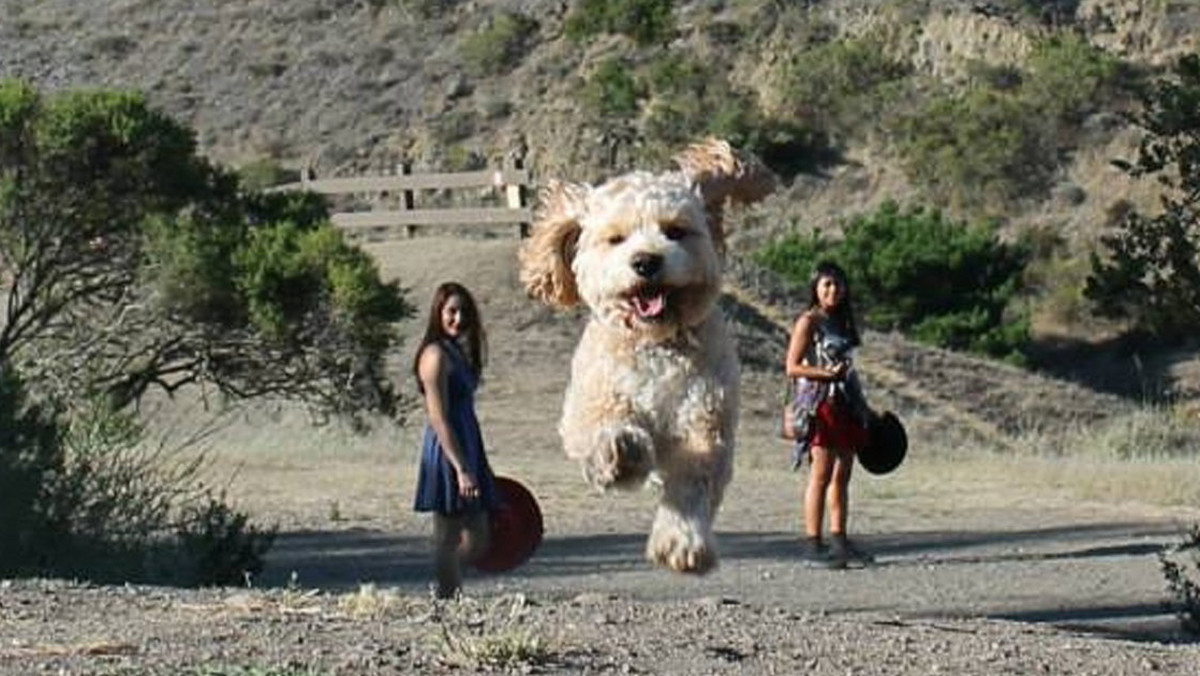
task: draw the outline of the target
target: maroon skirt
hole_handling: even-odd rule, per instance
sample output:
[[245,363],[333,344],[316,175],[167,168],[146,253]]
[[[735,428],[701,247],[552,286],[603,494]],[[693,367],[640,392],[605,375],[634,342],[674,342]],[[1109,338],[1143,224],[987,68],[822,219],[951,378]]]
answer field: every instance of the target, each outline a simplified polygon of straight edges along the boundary
[[815,430],[810,441],[811,447],[819,447],[835,450],[857,450],[865,446],[869,439],[868,431],[850,412],[846,406],[840,404],[831,398],[827,398],[817,407]]

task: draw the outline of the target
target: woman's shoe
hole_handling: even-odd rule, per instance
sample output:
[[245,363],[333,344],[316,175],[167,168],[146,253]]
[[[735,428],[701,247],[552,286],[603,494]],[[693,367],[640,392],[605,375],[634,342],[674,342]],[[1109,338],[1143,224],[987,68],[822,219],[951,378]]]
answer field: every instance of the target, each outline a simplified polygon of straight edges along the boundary
[[806,537],[801,542],[801,559],[806,567],[812,568],[829,569],[844,567],[836,565],[835,561],[831,556],[831,550],[829,545],[825,544],[820,537]]
[[829,557],[841,565],[835,566],[840,568],[853,567],[864,567],[874,562],[874,556],[859,549],[846,538],[845,534],[833,534],[829,549]]

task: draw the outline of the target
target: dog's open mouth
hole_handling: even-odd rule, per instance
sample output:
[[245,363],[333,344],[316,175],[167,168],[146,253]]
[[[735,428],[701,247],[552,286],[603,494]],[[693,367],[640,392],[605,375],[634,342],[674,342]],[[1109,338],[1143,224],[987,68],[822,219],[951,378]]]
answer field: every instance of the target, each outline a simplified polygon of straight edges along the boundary
[[629,297],[629,303],[634,313],[640,320],[652,322],[661,320],[665,318],[668,306],[668,291],[660,287],[652,286],[643,286],[633,291]]

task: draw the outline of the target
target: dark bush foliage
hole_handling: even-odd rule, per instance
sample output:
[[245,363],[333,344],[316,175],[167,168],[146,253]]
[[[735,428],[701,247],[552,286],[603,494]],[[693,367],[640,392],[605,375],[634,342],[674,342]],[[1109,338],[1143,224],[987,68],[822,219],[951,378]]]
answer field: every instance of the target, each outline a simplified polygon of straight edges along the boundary
[[67,408],[40,406],[31,402],[18,380],[9,373],[0,382],[0,517],[0,577],[19,575],[70,576],[102,581],[137,581],[192,585],[244,583],[245,575],[259,572],[274,534],[250,524],[248,518],[205,492],[196,478],[204,456],[192,454],[188,458],[148,443],[144,429],[128,414],[110,410],[101,402]]
[[1147,214],[1131,207],[1118,213],[1116,229],[1102,238],[1103,255],[1094,255],[1085,293],[1101,316],[1130,320],[1134,329],[1169,339],[1194,338],[1196,326],[1200,325],[1200,53],[1179,59],[1172,73],[1153,84],[1143,95],[1143,108],[1134,119],[1146,132],[1136,161],[1116,163],[1132,176],[1158,181],[1163,187],[1160,213]]
[[[1169,553],[1165,552],[1159,554],[1160,565],[1173,599],[1167,603],[1168,609],[1175,613],[1180,620],[1182,628],[1189,634],[1200,636],[1200,525],[1193,525],[1184,537],[1182,542]],[[1186,559],[1190,555],[1190,566],[1187,561],[1182,562],[1178,559]]]
[[20,383],[11,373],[0,371],[0,577],[35,570],[49,559],[58,546],[61,535],[45,527],[47,494],[64,457],[56,411],[29,401]]
[[1022,85],[1023,96],[1032,106],[1045,112],[1049,121],[1060,121],[1070,125],[1078,125],[1089,114],[1098,109],[1102,101],[1111,101],[1120,84],[1122,67],[1119,59],[1093,46],[1080,36],[1065,35],[1040,42],[1030,56],[1027,66],[1028,74]]
[[798,285],[806,286],[817,261],[828,258],[839,262],[849,273],[858,311],[866,325],[881,330],[901,330],[925,342],[944,347],[970,351],[1021,362],[1029,340],[1028,321],[1014,303],[1029,254],[1027,246],[1000,243],[991,227],[948,221],[938,212],[919,209],[902,210],[894,204],[886,204],[873,214],[856,218],[846,225],[844,239],[830,240],[815,232],[809,236],[791,235],[768,246],[759,253],[758,261]]
[[505,11],[498,14],[488,23],[467,37],[460,46],[461,53],[468,70],[476,76],[493,76],[510,70],[517,66],[532,44],[532,39],[536,34],[537,22],[523,14]]
[[581,92],[586,107],[592,114],[605,119],[628,120],[636,116],[639,109],[639,100],[642,96],[642,89],[632,74],[630,64],[625,60],[618,58],[611,58],[600,62],[590,76]]
[[849,136],[877,123],[880,112],[891,108],[891,101],[899,90],[888,86],[901,82],[911,73],[908,66],[887,56],[881,45],[869,39],[855,39],[823,42],[795,52],[788,56],[780,89],[781,99],[789,103],[787,115],[797,123],[837,137]]
[[207,495],[204,500],[188,506],[182,515],[176,533],[179,550],[190,581],[200,586],[243,586],[263,570],[263,557],[273,544],[276,533],[274,528],[264,529],[251,525],[246,515],[232,510],[226,503],[223,496]]
[[565,32],[569,39],[580,41],[602,34],[618,34],[627,36],[640,46],[666,43],[674,36],[675,26],[672,0],[582,0],[574,6],[566,21]]
[[900,120],[896,128],[898,145],[906,173],[935,203],[961,209],[989,212],[1011,209],[1013,203],[1045,194],[1057,165],[1058,153],[1053,127],[1046,125],[1041,113],[1017,96],[986,89],[974,89],[964,95],[946,94],[929,97],[918,111]]

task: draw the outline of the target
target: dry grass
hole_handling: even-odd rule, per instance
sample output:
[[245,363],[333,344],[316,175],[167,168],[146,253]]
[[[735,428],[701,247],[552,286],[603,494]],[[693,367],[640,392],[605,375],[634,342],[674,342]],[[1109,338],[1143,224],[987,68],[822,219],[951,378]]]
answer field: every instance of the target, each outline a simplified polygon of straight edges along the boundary
[[509,669],[529,669],[552,660],[555,654],[554,641],[544,636],[540,628],[528,624],[528,604],[523,593],[498,598],[486,604],[466,597],[454,602],[438,606],[441,612],[437,617],[440,662],[449,666],[479,670]]

